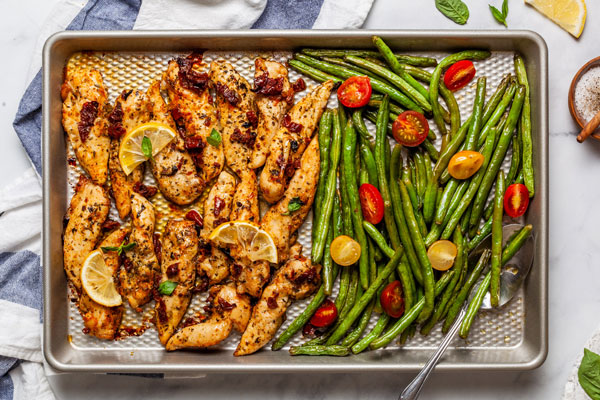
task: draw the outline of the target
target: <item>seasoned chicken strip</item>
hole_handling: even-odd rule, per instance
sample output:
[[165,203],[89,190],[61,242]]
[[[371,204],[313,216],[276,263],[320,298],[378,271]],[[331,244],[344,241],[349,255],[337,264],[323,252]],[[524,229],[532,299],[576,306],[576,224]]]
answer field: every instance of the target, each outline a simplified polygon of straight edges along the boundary
[[238,294],[235,289],[230,285],[219,285],[211,288],[208,301],[211,307],[209,318],[202,322],[186,326],[173,335],[167,344],[166,349],[170,351],[185,348],[204,348],[215,345],[227,338],[233,329],[242,332],[246,329],[247,324],[250,317],[251,309],[250,301],[247,296]]
[[244,264],[234,263],[231,265],[230,272],[234,278],[236,283],[238,293],[246,293],[254,298],[258,298],[261,295],[263,288],[268,281],[270,276],[270,264],[266,261],[259,261],[251,262],[245,260]]
[[234,177],[226,171],[222,171],[219,176],[217,181],[210,191],[204,205],[204,209],[203,228],[200,233],[200,237],[204,240],[207,241],[214,228],[225,222],[229,221],[229,219],[232,207],[233,197],[236,190],[236,181]]
[[61,96],[63,101],[62,114],[63,127],[73,148],[81,166],[90,176],[93,182],[101,185],[106,183],[109,154],[110,139],[107,133],[107,122],[104,115],[107,99],[107,95],[100,72],[96,69],[86,68],[76,68],[69,65],[65,70],[65,77],[61,89]]
[[288,80],[288,71],[286,67],[280,63],[259,57],[255,61],[254,90],[256,94],[256,104],[258,111],[258,121],[257,134],[249,167],[255,169],[263,166],[269,153],[269,148],[272,138],[279,128],[283,117],[287,110],[292,105],[294,92]]
[[268,343],[275,335],[284,320],[287,309],[293,301],[305,298],[316,290],[320,282],[320,265],[313,266],[308,258],[297,256],[288,261],[275,275],[272,281],[264,290],[261,297],[253,309],[252,315],[234,355],[240,356],[254,353]]
[[71,201],[65,218],[68,222],[63,235],[64,268],[69,280],[80,293],[81,291],[81,269],[84,261],[96,245],[102,234],[102,226],[108,215],[110,207],[110,200],[107,192],[102,186],[95,184],[86,176],[81,175],[75,189],[75,193]]
[[[301,161],[300,167],[294,174],[282,199],[268,210],[261,220],[261,227],[271,234],[277,247],[279,262],[284,262],[288,258],[291,235],[298,230],[304,221],[313,203],[319,176],[320,166],[320,156],[319,151],[318,136],[315,135],[303,155]],[[293,201],[302,205],[297,211],[289,212],[289,204]]]
[[207,72],[203,72],[202,55],[193,53],[187,57],[181,57],[169,62],[167,70],[163,76],[163,83],[170,100],[169,106],[177,124],[183,129],[179,132],[184,136],[185,147],[189,152],[200,171],[202,181],[208,182],[217,177],[224,165],[223,144],[214,145],[207,142],[213,130],[218,131],[218,118],[209,89],[209,80]]
[[327,81],[316,88],[293,107],[284,118],[280,128],[271,142],[270,153],[260,176],[259,186],[264,199],[270,203],[276,203],[283,195],[288,182],[298,167],[298,163],[311,138],[326,105],[333,86],[333,81]]
[[146,199],[140,195],[134,192],[131,197],[132,233],[129,241],[137,244],[132,249],[126,252],[127,259],[130,260],[131,265],[126,265],[119,271],[119,277],[122,295],[127,299],[132,308],[139,310],[141,306],[145,304],[151,300],[155,274],[160,270],[157,258],[154,251],[153,238],[155,223],[155,213],[153,205]]
[[[153,158],[150,162],[152,173],[163,196],[174,203],[181,205],[190,204],[200,196],[204,188],[205,184],[197,172],[193,159],[185,148],[184,140],[179,134],[173,141],[157,154]],[[160,82],[155,81],[150,86],[146,94],[148,98],[152,121],[166,125],[176,130],[176,126],[160,92]]]
[[[110,340],[114,339],[122,320],[124,310],[124,306],[108,307],[99,304],[94,301],[83,291],[79,301],[79,308],[85,327],[89,330],[89,334],[101,339]],[[119,228],[108,235],[101,243],[99,248],[106,247],[117,247],[121,245],[129,233],[129,229],[125,228]],[[116,251],[103,252],[104,262],[115,279],[119,268],[119,256]]]
[[132,130],[137,126],[149,122],[150,116],[146,95],[140,91],[135,90],[133,91],[123,91],[116,100],[114,107],[108,118],[109,125],[108,132],[111,137],[109,166],[112,194],[115,200],[115,204],[121,219],[123,219],[131,212],[131,193],[142,184],[144,173],[144,164],[142,163],[137,167],[127,176],[122,170],[118,156],[119,156],[120,138],[128,132]]
[[207,245],[202,251],[203,254],[199,256],[198,261],[196,265],[198,274],[205,276],[210,286],[215,285],[222,282],[229,276],[231,261],[225,253],[215,246]]
[[170,281],[178,284],[170,295],[156,295],[156,325],[161,343],[165,345],[176,329],[189,305],[195,281],[196,268],[195,264],[198,251],[198,235],[193,221],[183,220],[170,220],[167,224],[161,239],[162,249],[162,258],[161,262],[162,278],[161,282]]

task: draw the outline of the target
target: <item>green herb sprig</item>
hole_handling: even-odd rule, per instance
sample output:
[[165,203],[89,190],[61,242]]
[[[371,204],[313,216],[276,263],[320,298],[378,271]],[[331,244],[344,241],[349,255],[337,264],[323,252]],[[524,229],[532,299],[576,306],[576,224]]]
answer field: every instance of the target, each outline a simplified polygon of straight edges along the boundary
[[495,6],[489,5],[490,10],[492,14],[496,20],[497,21],[507,27],[508,27],[506,20],[508,13],[508,0],[503,0],[502,7],[502,11],[498,10]]
[[581,386],[589,397],[594,400],[600,400],[600,355],[591,351],[586,348],[584,351],[584,355],[578,370],[578,379]]
[[167,280],[160,283],[158,290],[160,294],[165,295],[171,295],[175,289],[178,285],[178,283],[176,282],[171,281]]
[[288,205],[288,211],[282,214],[285,215],[290,215],[294,212],[298,211],[305,203],[298,197],[293,197],[290,201]]
[[102,252],[116,251],[119,256],[124,252],[132,249],[136,246],[136,242],[131,242],[127,244],[126,245],[124,240],[119,247],[111,246],[107,246],[101,247]]
[[217,130],[213,128],[210,134],[207,138],[207,142],[211,145],[218,148],[222,141],[222,138],[220,134]]
[[146,136],[144,136],[142,140],[141,148],[144,156],[149,159],[152,159],[152,144],[150,139]]

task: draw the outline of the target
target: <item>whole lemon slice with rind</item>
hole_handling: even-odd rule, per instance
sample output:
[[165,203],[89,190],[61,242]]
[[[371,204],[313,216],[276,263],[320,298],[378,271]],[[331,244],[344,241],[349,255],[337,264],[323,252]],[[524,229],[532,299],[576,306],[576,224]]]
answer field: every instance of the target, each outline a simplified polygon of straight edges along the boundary
[[101,250],[95,250],[89,254],[84,262],[81,274],[82,287],[92,300],[106,307],[114,307],[122,304],[122,299],[116,288],[111,272],[104,262],[104,258]]
[[[138,126],[126,134],[121,140],[119,151],[119,162],[124,173],[128,175],[139,165],[149,159],[149,155],[154,156],[166,146],[175,138],[177,133],[170,127],[166,125],[157,123],[146,123]],[[148,138],[145,145],[144,138]],[[145,152],[144,146],[147,150],[151,150]]]
[[253,261],[267,260],[271,263],[277,263],[278,259],[276,246],[272,237],[267,231],[263,230],[258,226],[252,223],[245,221],[230,221],[222,224],[215,228],[209,237],[209,240],[220,247],[236,248],[236,253],[241,256]]
[[532,6],[572,35],[578,39],[581,34],[585,25],[587,11],[585,1],[583,0],[525,0],[525,3]]

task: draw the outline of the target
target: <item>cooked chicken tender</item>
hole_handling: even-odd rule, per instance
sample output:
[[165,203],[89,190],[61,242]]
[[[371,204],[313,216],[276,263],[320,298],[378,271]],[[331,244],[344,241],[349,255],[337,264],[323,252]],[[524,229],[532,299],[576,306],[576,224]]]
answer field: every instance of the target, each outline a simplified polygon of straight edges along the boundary
[[170,351],[185,348],[206,348],[217,344],[227,338],[233,329],[242,332],[246,329],[247,324],[250,317],[251,309],[250,301],[247,296],[238,294],[233,286],[229,285],[219,285],[211,288],[208,301],[211,307],[208,318],[202,322],[186,326],[173,335],[167,344],[166,349]]
[[155,274],[160,271],[158,261],[154,251],[153,238],[155,223],[155,213],[154,206],[146,199],[140,195],[134,192],[131,197],[132,233],[130,237],[130,243],[135,243],[134,248],[126,252],[126,257],[129,262],[120,269],[119,274],[121,293],[127,300],[133,309],[140,310],[141,306],[145,304],[151,300]]
[[[319,151],[318,136],[314,136],[302,157],[300,168],[295,172],[283,197],[279,202],[271,207],[263,217],[261,221],[261,227],[271,234],[277,247],[279,261],[284,262],[289,257],[289,247],[291,243],[291,236],[297,231],[304,221],[312,206],[317,186],[320,168],[320,156]],[[292,201],[301,205],[297,211],[289,212],[289,206]]]
[[108,166],[110,139],[107,133],[107,121],[104,114],[107,100],[107,95],[100,72],[91,68],[74,67],[69,64],[65,70],[64,81],[61,88],[61,96],[63,101],[62,114],[63,127],[74,150],[77,158],[81,166],[90,176],[94,183],[102,185],[106,182]]
[[[110,340],[114,339],[120,325],[124,311],[124,306],[108,307],[99,304],[94,301],[83,291],[80,298],[78,306],[85,326],[88,330],[89,334],[101,339]],[[107,236],[100,244],[98,248],[109,247],[116,247],[120,246],[129,234],[129,228],[119,228]],[[116,278],[120,263],[119,256],[116,251],[107,251],[102,253],[104,261],[113,278]]]
[[326,81],[292,107],[284,118],[280,128],[271,141],[270,152],[260,176],[259,185],[263,198],[270,203],[275,203],[283,196],[289,180],[299,166],[299,162],[305,149],[312,137],[316,127],[325,108],[333,86],[333,81]]
[[249,167],[255,169],[263,166],[269,153],[269,149],[272,138],[278,130],[284,115],[288,109],[292,105],[294,92],[288,80],[288,70],[283,64],[270,60],[259,57],[255,61],[254,89],[256,94],[256,104],[258,111],[258,123],[256,139],[253,150]]
[[293,301],[302,299],[313,293],[320,284],[320,265],[313,266],[308,258],[297,256],[288,261],[282,268],[278,270],[270,284],[266,286],[259,300],[252,310],[252,316],[234,354],[236,356],[248,355],[257,351],[269,342],[275,335],[284,320],[286,311]]
[[203,220],[204,224],[202,229],[200,235],[203,240],[207,241],[214,228],[225,222],[229,221],[232,208],[233,197],[236,190],[236,179],[229,173],[223,170],[219,176],[217,181],[210,191],[204,203],[204,216]]
[[203,253],[199,256],[197,264],[197,272],[198,274],[206,277],[210,286],[218,284],[224,281],[230,275],[230,266],[232,263],[229,257],[225,253],[215,246],[208,245],[203,249]]
[[202,71],[204,67],[201,54],[194,53],[186,57],[181,57],[169,62],[167,70],[163,76],[163,84],[170,100],[169,107],[177,125],[182,128],[179,132],[183,135],[185,147],[189,152],[199,170],[200,176],[204,182],[208,182],[217,177],[224,166],[223,144],[210,144],[208,139],[211,135],[219,136],[218,118],[209,89],[210,80],[207,73]]
[[[184,139],[178,134],[176,138],[150,160],[151,170],[159,189],[165,198],[179,205],[187,205],[196,200],[201,195],[206,183],[200,178],[193,160],[186,149]],[[151,121],[167,125],[176,131],[176,125],[160,92],[160,82],[156,81],[150,85],[147,94],[151,115]]]
[[110,200],[107,192],[104,187],[93,183],[90,179],[85,176],[81,175],[75,189],[75,193],[71,201],[65,218],[68,222],[64,232],[63,239],[64,268],[68,278],[78,292],[81,292],[81,271],[83,263],[89,254],[95,247],[102,234],[102,225],[107,218],[110,207]]
[[193,221],[183,220],[170,220],[167,224],[161,239],[162,257],[161,263],[162,277],[161,282],[169,281],[178,284],[171,294],[157,294],[156,299],[156,325],[161,343],[165,345],[175,331],[187,309],[190,302],[195,280],[196,265],[195,264],[198,251],[198,235]]

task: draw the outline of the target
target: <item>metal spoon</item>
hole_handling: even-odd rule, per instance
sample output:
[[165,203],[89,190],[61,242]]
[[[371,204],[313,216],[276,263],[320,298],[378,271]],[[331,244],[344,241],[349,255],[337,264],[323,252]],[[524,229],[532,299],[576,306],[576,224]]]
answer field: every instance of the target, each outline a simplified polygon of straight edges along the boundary
[[[508,264],[504,266],[501,272],[500,297],[499,307],[503,306],[509,302],[515,295],[530,271],[534,255],[534,241],[531,235],[522,247],[515,255]],[[438,348],[430,358],[419,373],[400,395],[399,400],[413,400],[417,399],[423,387],[425,382],[441,358],[458,331],[465,315],[466,307],[464,305],[451,327]],[[475,264],[484,250],[491,248],[491,235],[488,235],[469,255],[469,264]],[[511,224],[503,227],[503,241],[505,242],[517,231],[523,227],[517,224]],[[483,301],[481,309],[490,310],[495,308],[491,306],[489,292],[487,293]],[[471,295],[476,292],[476,286],[471,291]]]

